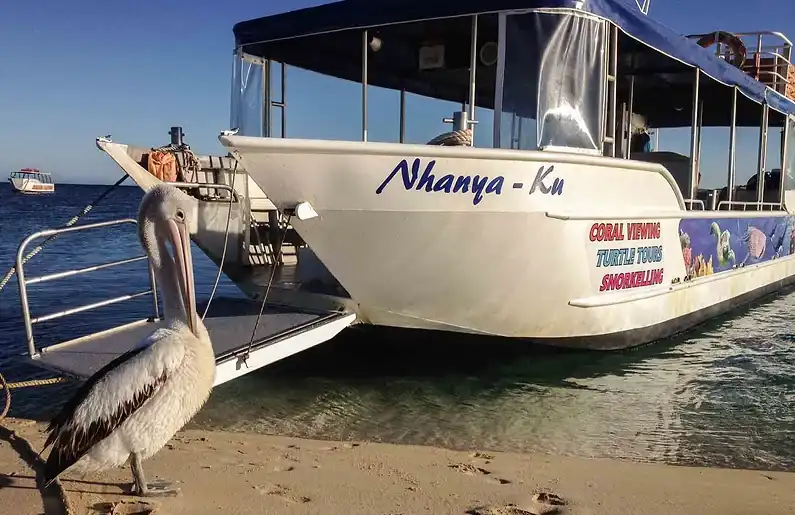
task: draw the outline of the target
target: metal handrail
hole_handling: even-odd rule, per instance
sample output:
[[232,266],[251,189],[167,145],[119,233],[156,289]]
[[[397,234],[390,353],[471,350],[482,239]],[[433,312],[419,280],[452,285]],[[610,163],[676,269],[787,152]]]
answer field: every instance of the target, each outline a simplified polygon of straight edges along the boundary
[[[229,185],[217,183],[197,183],[174,181],[161,181],[165,184],[173,186],[178,188],[199,189],[205,188],[210,189],[216,189],[228,191],[235,204],[241,201],[236,191]],[[222,198],[221,202],[229,202]]]
[[163,181],[163,183],[169,185],[180,188],[191,188],[195,189],[206,188],[213,188],[220,189],[228,191],[237,199],[237,194],[230,185],[228,185],[217,183],[194,183],[174,181]]
[[705,205],[703,201],[699,199],[684,199],[684,202],[686,206],[691,206],[691,210],[693,210],[692,207],[693,206],[697,205],[701,207],[701,210],[706,210]]
[[148,260],[147,256],[141,256],[119,260],[83,268],[39,276],[26,279],[24,272],[24,258],[25,250],[32,241],[39,238],[91,229],[101,228],[130,223],[137,225],[137,220],[128,218],[39,231],[26,237],[19,246],[16,256],[16,266],[21,308],[24,322],[29,355],[33,358],[39,357],[39,353],[36,349],[33,334],[33,324],[55,319],[100,307],[140,297],[152,293],[155,318],[160,318],[154,270],[148,262],[150,289],[145,291],[121,296],[37,317],[31,317],[27,291],[29,285],[77,275],[89,272],[144,260]]
[[56,273],[35,277],[26,280],[26,284],[29,285],[67,277],[69,277],[114,266],[131,263],[148,259],[146,255],[112,262],[111,262],[79,269]]
[[737,201],[727,201],[725,200],[718,203],[717,210],[721,210],[723,206],[727,206],[730,208],[726,210],[732,211],[731,206],[739,206],[743,207],[742,211],[746,211],[749,206],[758,207],[760,211],[764,211],[763,207],[769,207],[771,212],[776,208],[783,209],[783,204],[779,202]]
[[762,36],[768,35],[769,36],[775,36],[780,38],[784,41],[784,45],[792,46],[793,44],[783,33],[776,31],[754,31],[752,32],[733,32],[734,35],[739,37]]
[[151,293],[153,290],[147,290],[145,291],[121,296],[94,303],[84,305],[54,313],[49,314],[34,318],[29,321],[33,324],[55,319],[101,307],[136,298]]
[[[774,36],[779,38],[784,42],[778,46],[792,46],[793,44],[783,33],[776,31],[754,31],[752,32],[731,32],[731,34],[740,38],[747,37]],[[701,34],[693,34],[686,36],[689,39],[696,39],[708,34],[714,33],[718,31],[714,31]]]

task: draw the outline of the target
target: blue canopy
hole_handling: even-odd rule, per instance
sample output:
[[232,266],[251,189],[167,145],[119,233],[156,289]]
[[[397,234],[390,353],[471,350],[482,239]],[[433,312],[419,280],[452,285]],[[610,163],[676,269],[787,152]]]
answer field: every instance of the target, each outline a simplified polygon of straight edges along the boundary
[[[455,1],[413,0],[345,0],[337,2],[242,22],[235,25],[234,30],[237,46],[243,46],[245,52],[346,78],[355,79],[352,69],[333,73],[328,62],[332,55],[323,52],[324,48],[304,46],[293,51],[287,50],[288,40],[308,36],[375,28],[407,22],[497,13],[503,11],[546,8],[579,9],[609,20],[627,35],[664,54],[686,65],[699,68],[706,75],[727,86],[737,86],[740,92],[757,103],[767,103],[771,108],[786,114],[795,114],[795,103],[771,90],[739,69],[689,39],[641,13],[637,7],[618,0],[460,0]],[[299,57],[298,53],[316,52],[316,66]],[[338,60],[345,60],[338,45],[333,45],[338,53]]]

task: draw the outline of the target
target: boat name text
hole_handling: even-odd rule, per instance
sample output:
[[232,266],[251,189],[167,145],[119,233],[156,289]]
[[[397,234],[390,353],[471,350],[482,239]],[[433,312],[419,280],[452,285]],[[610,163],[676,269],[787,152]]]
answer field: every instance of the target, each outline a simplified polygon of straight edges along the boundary
[[[437,161],[432,160],[424,164],[421,159],[413,159],[410,167],[407,159],[401,160],[377,188],[375,193],[380,195],[399,172],[405,190],[447,193],[468,193],[472,195],[472,205],[478,205],[487,194],[501,195],[505,186],[505,177],[500,175],[491,178],[485,175],[459,175],[447,174],[437,177],[432,172]],[[554,170],[554,166],[542,167],[538,169],[535,178],[530,187],[530,195],[537,191],[546,195],[561,195],[563,191],[564,180],[557,177],[553,178],[550,185],[544,182]],[[514,190],[523,188],[523,183],[513,183]]]

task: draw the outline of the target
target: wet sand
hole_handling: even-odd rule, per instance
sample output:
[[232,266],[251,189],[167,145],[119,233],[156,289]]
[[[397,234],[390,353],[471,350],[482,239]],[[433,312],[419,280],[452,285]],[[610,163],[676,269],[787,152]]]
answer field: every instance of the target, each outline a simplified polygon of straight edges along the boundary
[[355,442],[331,442],[229,432],[192,430],[180,431],[160,453],[143,463],[149,481],[163,479],[176,482],[181,491],[177,497],[146,499],[125,495],[132,479],[128,468],[82,478],[65,478],[61,483],[65,497],[57,486],[42,492],[37,488],[34,469],[42,464],[38,455],[44,440],[42,423],[6,418],[0,428],[0,514],[64,514],[62,497],[67,498],[71,514],[240,514],[406,515],[431,514],[523,515],[559,512],[565,514],[647,514],[750,515],[795,514],[795,473],[669,466],[618,461],[510,453],[452,451],[438,448]]

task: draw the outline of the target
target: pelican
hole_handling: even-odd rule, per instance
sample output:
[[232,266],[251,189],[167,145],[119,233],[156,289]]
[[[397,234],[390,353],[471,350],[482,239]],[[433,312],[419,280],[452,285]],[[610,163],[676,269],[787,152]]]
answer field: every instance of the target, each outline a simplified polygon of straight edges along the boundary
[[[144,196],[138,214],[138,237],[151,262],[163,297],[164,323],[132,350],[118,357],[87,380],[50,424],[44,449],[53,445],[44,470],[44,482],[46,487],[67,470],[85,474],[130,464],[133,476],[133,493],[143,496],[174,495],[178,490],[147,485],[141,462],[155,454],[196,414],[209,397],[215,377],[215,358],[208,332],[196,312],[188,217],[194,208],[189,197],[172,186],[159,183]],[[168,242],[173,253],[169,253]]]

